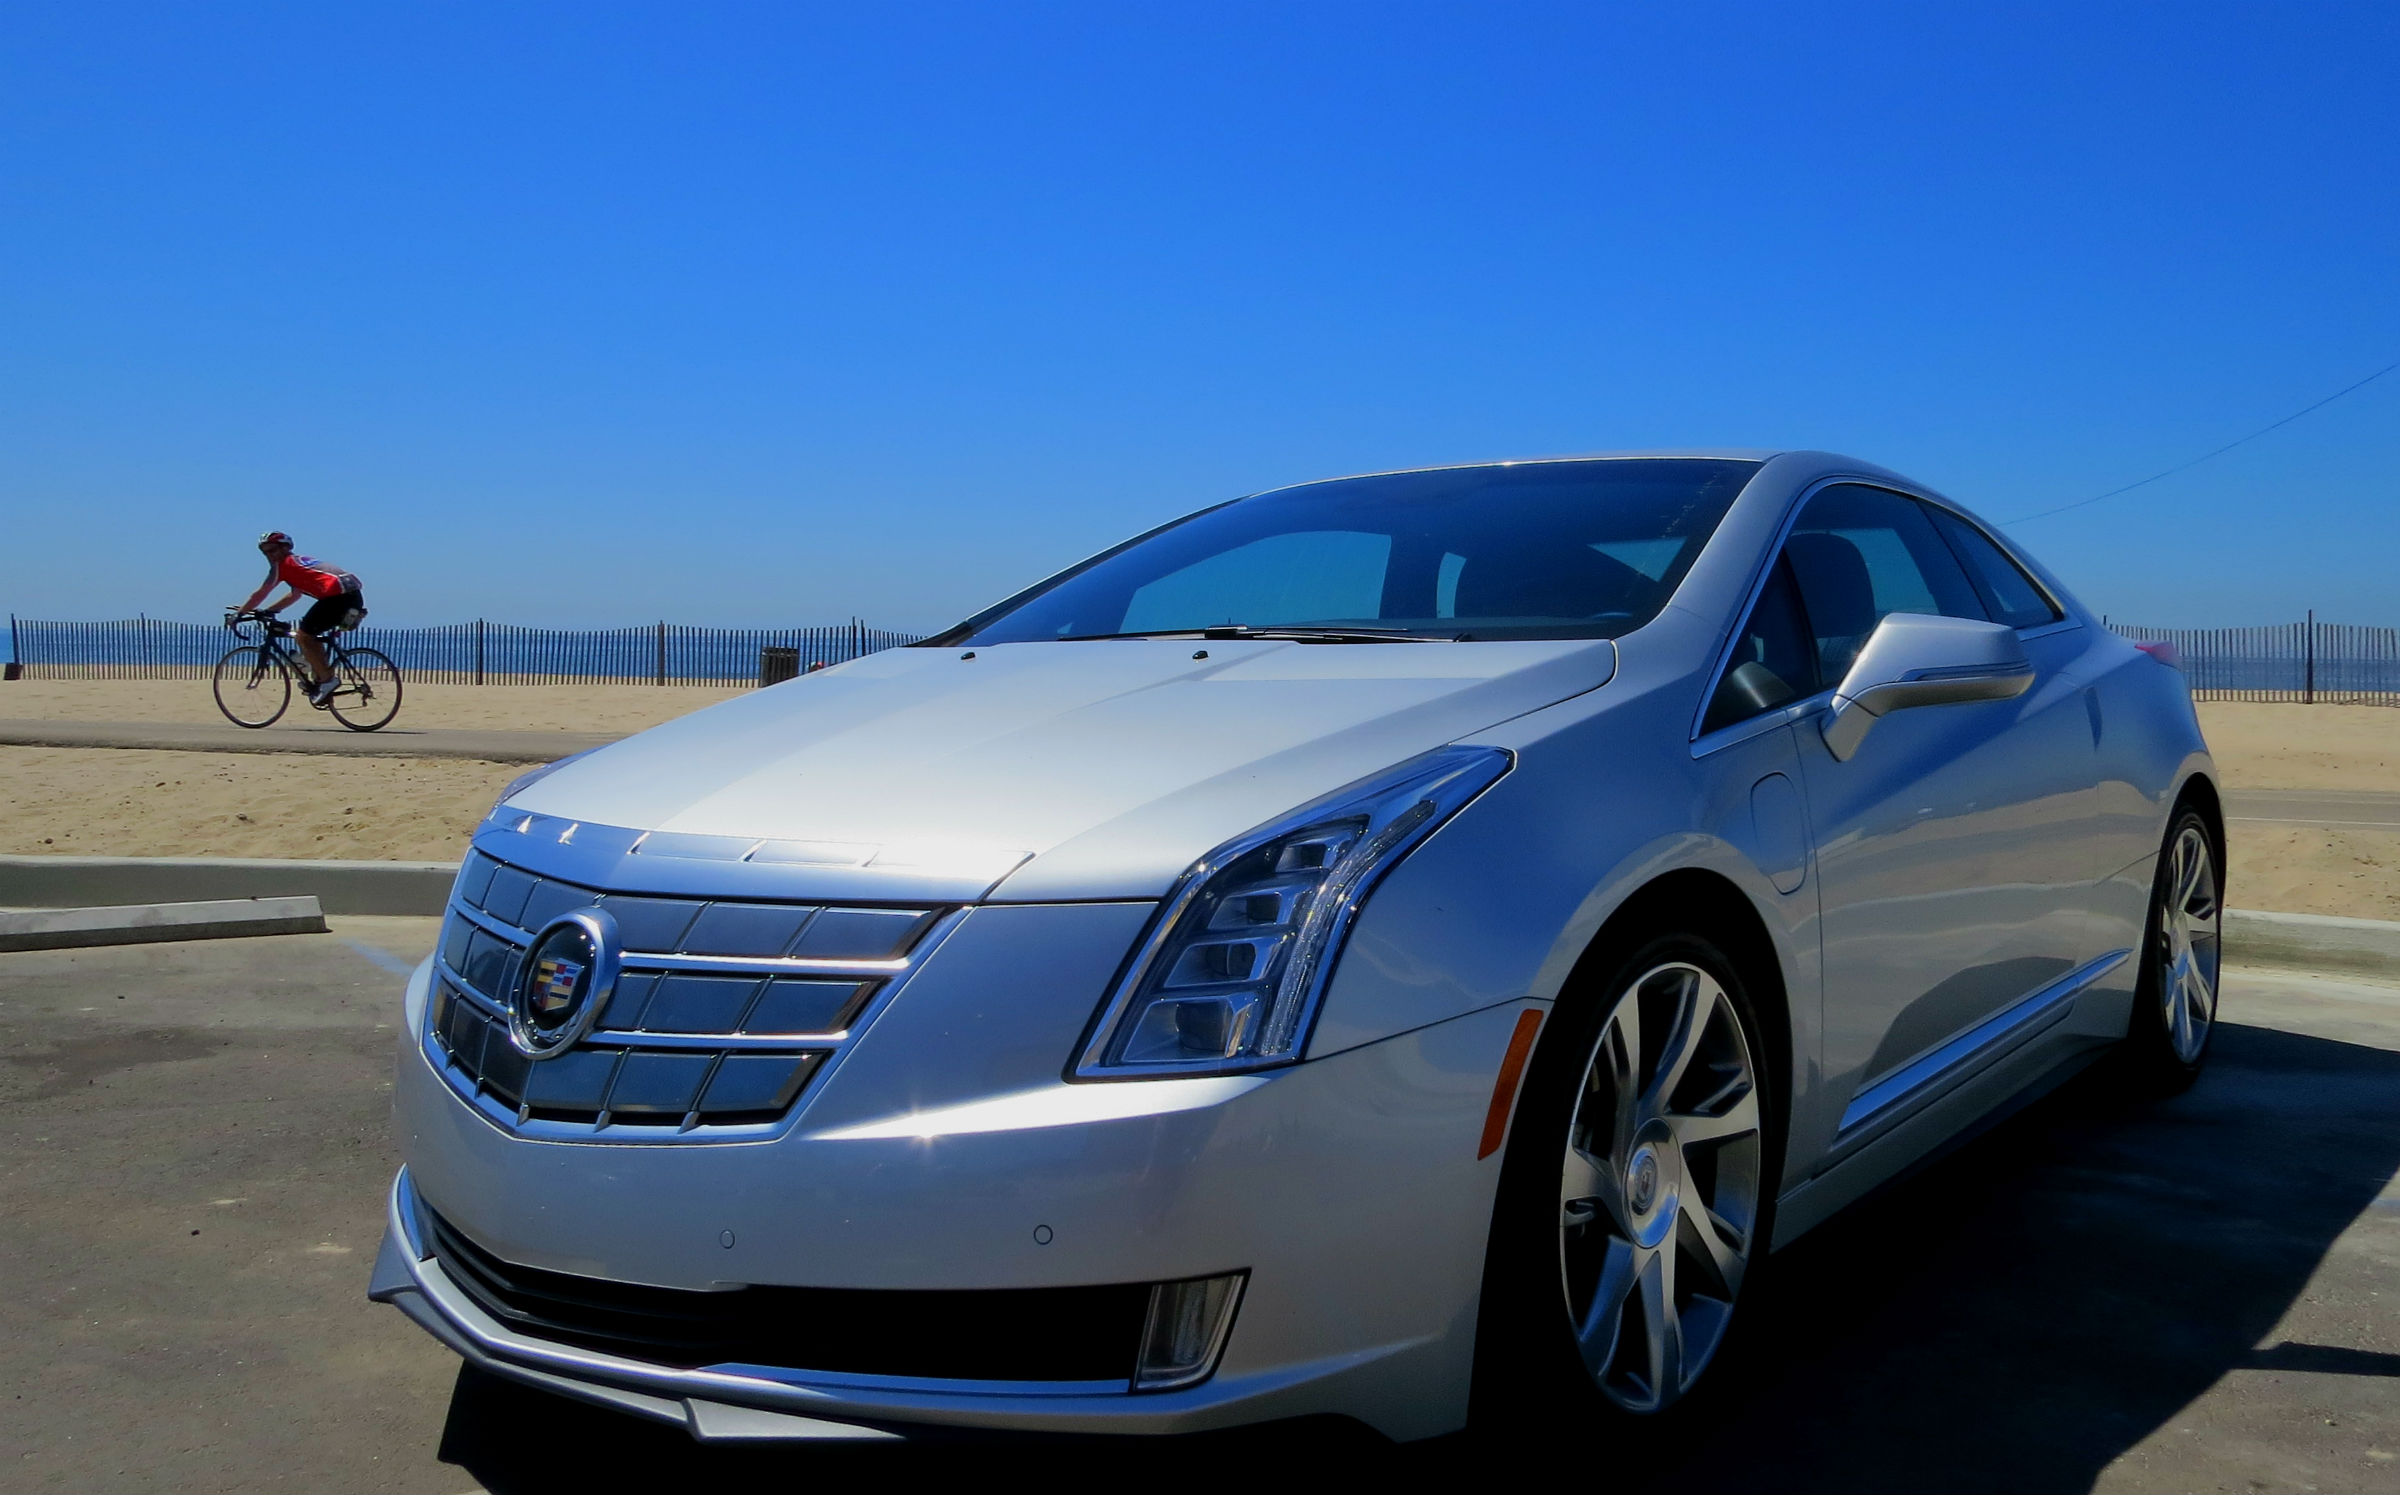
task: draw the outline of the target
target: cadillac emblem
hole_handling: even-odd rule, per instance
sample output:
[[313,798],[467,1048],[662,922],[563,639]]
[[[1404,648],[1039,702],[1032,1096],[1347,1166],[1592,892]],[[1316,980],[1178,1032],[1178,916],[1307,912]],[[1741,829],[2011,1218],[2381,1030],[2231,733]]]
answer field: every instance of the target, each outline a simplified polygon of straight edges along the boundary
[[535,1060],[552,1057],[574,1046],[596,1022],[616,983],[619,961],[619,936],[614,919],[602,909],[575,910],[558,916],[540,930],[523,957],[509,1004],[511,1042],[520,1052]]

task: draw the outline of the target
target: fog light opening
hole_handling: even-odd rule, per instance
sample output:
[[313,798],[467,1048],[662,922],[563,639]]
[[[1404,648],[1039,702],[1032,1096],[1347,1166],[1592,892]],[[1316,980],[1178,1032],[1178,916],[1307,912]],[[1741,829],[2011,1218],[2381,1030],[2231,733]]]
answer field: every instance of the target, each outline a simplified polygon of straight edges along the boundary
[[1133,1387],[1137,1391],[1166,1390],[1198,1383],[1212,1374],[1227,1338],[1247,1273],[1157,1284],[1152,1290]]

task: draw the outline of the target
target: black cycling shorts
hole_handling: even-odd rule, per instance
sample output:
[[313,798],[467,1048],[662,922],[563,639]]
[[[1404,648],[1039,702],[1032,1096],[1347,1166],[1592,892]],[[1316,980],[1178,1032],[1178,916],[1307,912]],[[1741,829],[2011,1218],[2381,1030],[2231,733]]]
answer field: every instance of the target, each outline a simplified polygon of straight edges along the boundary
[[344,627],[355,626],[349,615],[354,611],[363,616],[365,611],[361,592],[356,589],[315,601],[298,622],[297,627],[300,632],[320,637]]

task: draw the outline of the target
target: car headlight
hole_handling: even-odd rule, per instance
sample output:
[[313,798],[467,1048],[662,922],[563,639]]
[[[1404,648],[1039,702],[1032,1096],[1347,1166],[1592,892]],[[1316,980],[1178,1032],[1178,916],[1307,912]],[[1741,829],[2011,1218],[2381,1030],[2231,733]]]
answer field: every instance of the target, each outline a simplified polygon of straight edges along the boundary
[[1513,757],[1502,749],[1453,747],[1436,750],[1339,790],[1215,849],[1189,869],[1167,901],[1097,1022],[1075,1072],[1083,1078],[1129,1078],[1254,1069],[1297,1059],[1322,992],[1359,908],[1380,878],[1436,828],[1509,770]]

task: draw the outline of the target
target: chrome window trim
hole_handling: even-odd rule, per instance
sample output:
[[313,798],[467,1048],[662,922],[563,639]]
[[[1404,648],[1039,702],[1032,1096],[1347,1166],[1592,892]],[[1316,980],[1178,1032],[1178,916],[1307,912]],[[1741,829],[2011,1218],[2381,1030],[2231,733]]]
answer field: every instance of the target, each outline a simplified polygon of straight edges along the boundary
[[2086,625],[2081,619],[2070,613],[2057,620],[2035,627],[2016,630],[2021,640],[2030,641],[2048,638],[2069,632],[2082,630]]
[[1944,511],[1990,539],[2020,570],[2060,616],[2047,623],[2016,631],[2021,639],[2036,639],[2083,625],[2081,619],[2014,550],[1973,517],[1951,503],[1916,492],[1881,477],[1834,475],[1814,480],[1791,501],[1738,607],[1732,610],[1706,676],[1693,717],[1690,738],[1695,759],[1747,738],[1726,735],[1758,723],[1795,719],[1794,713],[1829,701],[1834,687],[1828,687],[1802,700],[1704,734],[1702,728],[1717,685],[1727,669],[1742,623],[1751,615],[1803,509],[1821,490],[1841,483],[1876,488]]
[[[1772,539],[1755,562],[1753,576],[1740,601],[1723,624],[1719,643],[1711,655],[1712,663],[1704,675],[1689,734],[1695,757],[1702,756],[1698,746],[1704,736],[1717,737],[1754,722],[1774,718],[1792,709],[1790,705],[1705,734],[1701,731],[1716,688],[1727,669],[1743,622],[1748,619],[1761,596],[1801,511],[1818,492],[1837,483],[1863,481],[1838,475],[1822,477],[1808,484],[1790,501]],[[1818,695],[1830,696],[1830,689],[1813,694],[1805,700],[1814,701]],[[1878,482],[1871,486],[1889,486]]]
[[1801,721],[1830,706],[1834,691],[1830,688],[1709,732],[1693,742],[1692,755],[1695,759],[1707,757],[1768,733],[1773,729]]
[[2017,630],[2021,638],[2044,633],[2073,618],[2073,612],[2015,549],[1975,518],[1952,503],[1912,493],[1919,501],[1950,515],[1991,542],[2021,573],[2059,616],[2049,622]]

